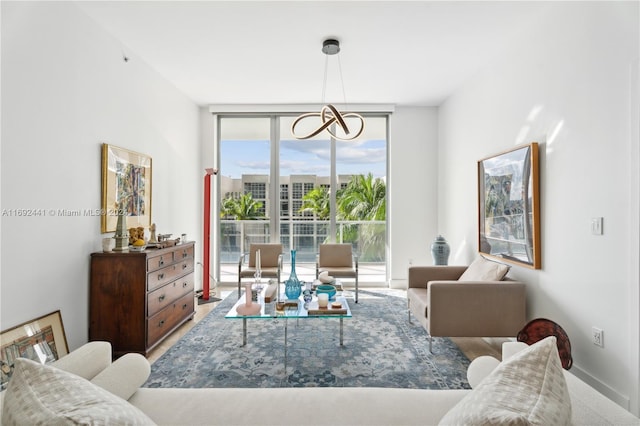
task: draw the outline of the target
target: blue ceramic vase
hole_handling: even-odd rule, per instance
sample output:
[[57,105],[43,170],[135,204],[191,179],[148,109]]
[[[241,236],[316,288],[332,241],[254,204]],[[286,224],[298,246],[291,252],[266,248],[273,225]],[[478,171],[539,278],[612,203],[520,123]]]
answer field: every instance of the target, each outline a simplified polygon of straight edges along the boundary
[[295,300],[299,298],[301,294],[301,282],[297,277],[295,268],[296,250],[291,249],[291,273],[288,280],[285,281],[285,294],[287,298],[291,300]]
[[434,265],[447,265],[450,252],[450,248],[444,237],[439,235],[431,245],[431,249]]

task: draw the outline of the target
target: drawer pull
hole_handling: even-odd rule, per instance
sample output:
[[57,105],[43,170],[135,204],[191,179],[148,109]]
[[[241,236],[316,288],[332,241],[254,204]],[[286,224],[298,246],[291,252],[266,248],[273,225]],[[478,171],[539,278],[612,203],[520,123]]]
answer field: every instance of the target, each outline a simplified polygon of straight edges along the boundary
[[188,282],[183,282],[183,288],[186,288],[188,286]]
[[164,275],[165,277],[164,273],[160,273],[162,274],[158,274],[158,280],[160,280],[164,279]]
[[161,303],[165,298],[167,296],[163,294],[164,295],[159,296],[159,298],[158,298]]
[[183,254],[183,258],[187,258],[188,256],[188,255],[187,251],[184,251]]
[[186,309],[188,305],[186,303],[184,304],[183,305],[182,309],[185,310]]
[[159,266],[163,266],[164,265],[164,261],[162,257],[161,257],[159,261]]
[[187,269],[188,265],[187,264],[183,264],[182,267],[183,271],[185,269]]
[[161,320],[158,325],[159,327],[163,327],[165,323],[165,320]]

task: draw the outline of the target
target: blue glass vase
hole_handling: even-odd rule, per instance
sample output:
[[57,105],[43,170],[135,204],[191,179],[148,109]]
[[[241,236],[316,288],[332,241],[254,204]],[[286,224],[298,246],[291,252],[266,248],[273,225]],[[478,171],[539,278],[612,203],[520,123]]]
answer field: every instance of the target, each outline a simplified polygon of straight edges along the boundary
[[295,300],[299,298],[301,294],[301,282],[297,277],[295,268],[296,250],[291,249],[291,273],[288,280],[285,281],[285,294],[287,298],[291,300]]

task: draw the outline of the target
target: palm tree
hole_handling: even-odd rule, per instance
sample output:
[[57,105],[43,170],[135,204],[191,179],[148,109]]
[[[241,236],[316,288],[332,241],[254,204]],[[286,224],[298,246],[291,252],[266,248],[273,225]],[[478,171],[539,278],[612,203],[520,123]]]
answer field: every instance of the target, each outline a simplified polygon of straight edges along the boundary
[[330,197],[328,188],[324,187],[317,187],[303,195],[303,202],[299,212],[308,212],[312,213],[320,220],[326,220],[330,218]]
[[[337,193],[338,219],[352,221],[384,221],[386,217],[386,185],[384,181],[378,178],[374,179],[370,172],[367,176],[361,175],[353,176],[347,187]],[[385,255],[384,234],[384,225],[376,224],[360,225],[360,233],[357,232],[357,225],[346,227],[346,239],[343,234],[343,240],[355,242],[358,238],[360,256],[361,260],[372,260],[383,259]]]
[[232,217],[237,220],[256,220],[264,217],[261,211],[263,204],[262,202],[254,200],[251,193],[249,192],[237,197],[229,196],[222,201],[221,212],[221,217]]
[[383,180],[378,178],[374,179],[371,172],[367,176],[361,175],[357,175],[353,176],[347,187],[340,191],[337,198],[338,212],[339,218],[343,220],[385,220],[386,216],[386,185]]

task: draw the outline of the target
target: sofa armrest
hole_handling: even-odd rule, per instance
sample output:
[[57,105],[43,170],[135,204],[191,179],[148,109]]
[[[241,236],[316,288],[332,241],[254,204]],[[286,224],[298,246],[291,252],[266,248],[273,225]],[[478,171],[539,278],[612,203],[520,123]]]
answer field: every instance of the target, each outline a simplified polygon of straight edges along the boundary
[[408,288],[427,288],[427,283],[430,281],[445,281],[449,280],[456,281],[463,273],[467,268],[467,266],[411,266],[408,271]]
[[98,341],[93,341],[85,344],[79,348],[73,351],[51,364],[55,367],[82,377],[88,380],[92,379],[111,364],[112,358],[112,350],[110,342]]
[[150,365],[147,359],[142,355],[135,353],[128,353],[118,359],[91,380],[91,382],[119,397],[128,400],[148,378],[150,374]]
[[431,281],[428,285],[427,294],[428,316],[428,330],[432,336],[465,337],[511,337],[516,336],[518,332],[526,323],[526,288],[524,283],[515,281],[471,281],[467,282]]

